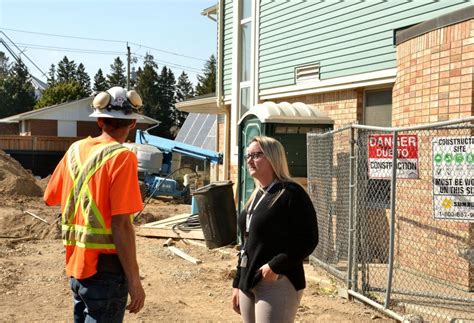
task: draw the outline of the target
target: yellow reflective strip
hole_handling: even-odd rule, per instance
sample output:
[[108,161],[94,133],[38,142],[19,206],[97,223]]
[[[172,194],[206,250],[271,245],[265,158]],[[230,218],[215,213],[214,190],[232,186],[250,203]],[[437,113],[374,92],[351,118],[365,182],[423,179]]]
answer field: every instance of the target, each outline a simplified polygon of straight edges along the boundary
[[63,240],[63,244],[66,245],[73,246],[77,246],[82,248],[95,249],[108,249],[115,250],[116,248],[114,244],[109,244],[89,243],[85,243],[78,241]]
[[[77,166],[78,172],[72,176],[74,184],[70,194],[72,194],[71,199],[73,199],[76,188],[79,184],[78,181],[81,177],[84,171],[83,163],[81,163],[80,156],[79,141],[73,148],[73,152],[72,156],[76,156],[76,160],[71,162],[71,166]],[[117,143],[106,143],[97,145],[97,147],[93,147],[91,152],[84,165],[88,165],[88,163],[98,156],[105,149],[110,146],[117,145]],[[77,213],[78,206],[77,203],[79,203],[81,194],[76,197],[76,203],[74,208],[74,212],[67,221],[70,223],[72,222],[73,218]]]
[[91,209],[96,218],[100,224],[102,228],[104,228],[106,227],[105,222],[101,213],[92,197],[90,190],[87,190],[86,194],[91,202]]
[[[79,201],[86,190],[88,190],[88,183],[90,179],[100,167],[101,167],[109,160],[116,155],[127,149],[127,148],[123,147],[125,148],[119,148],[115,150],[111,153],[105,156],[104,157],[100,162],[90,169],[86,176],[84,180],[81,188],[77,197],[78,202]],[[74,214],[76,214],[80,203],[76,203],[75,207]]]
[[65,231],[71,231],[83,233],[100,234],[106,234],[110,235],[112,234],[112,230],[111,229],[103,228],[92,228],[79,225],[75,224],[69,225],[65,224],[67,225],[62,225],[62,230]]
[[[76,168],[74,166],[76,163],[74,157],[79,150],[79,141],[72,144],[71,148],[68,152],[67,164],[67,168],[73,181],[73,188],[74,188],[77,183],[77,180],[79,173],[75,173]],[[66,205],[65,205],[62,217],[62,221],[66,223],[66,215],[70,210],[72,201],[74,200],[74,190],[72,189],[69,194],[66,200]],[[75,214],[69,214],[67,222],[72,222],[73,218]]]
[[[84,168],[82,168],[79,172],[73,176],[74,184],[67,201],[69,202],[67,204],[68,208],[65,208],[65,212],[71,213],[67,221],[68,223],[72,223],[75,215],[77,214],[77,211],[80,204],[81,196],[81,190],[84,186],[88,187],[87,183],[92,175],[85,178],[82,184],[77,181],[83,176]],[[109,147],[117,146],[117,149],[112,151],[112,152],[125,150],[126,148],[117,143],[106,143],[108,144],[99,145],[101,149],[98,147],[95,149],[94,154],[90,154],[90,157],[87,159],[89,163],[94,159],[92,158],[97,158],[103,151]],[[70,202],[74,200],[76,202],[74,206],[74,211],[72,212],[69,211],[70,207]],[[72,174],[72,168],[78,164],[71,160],[71,165],[68,167]],[[79,151],[77,143],[71,150]],[[75,196],[77,190],[80,183],[81,185],[79,193]],[[63,222],[66,222],[64,215],[63,217]],[[111,157],[115,155],[116,154],[112,154]],[[96,166],[95,171],[98,170]]]

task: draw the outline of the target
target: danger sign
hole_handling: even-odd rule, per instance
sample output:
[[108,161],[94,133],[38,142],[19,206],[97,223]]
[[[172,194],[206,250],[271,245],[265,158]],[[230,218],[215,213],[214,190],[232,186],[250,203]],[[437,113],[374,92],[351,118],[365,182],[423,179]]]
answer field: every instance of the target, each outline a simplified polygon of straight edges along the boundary
[[[390,179],[392,175],[393,141],[393,135],[389,134],[383,134],[381,135],[369,135],[368,140],[368,159],[369,163],[368,168],[369,178],[378,179]],[[406,178],[415,179],[419,177],[418,172],[418,140],[417,135],[397,135],[397,178]]]

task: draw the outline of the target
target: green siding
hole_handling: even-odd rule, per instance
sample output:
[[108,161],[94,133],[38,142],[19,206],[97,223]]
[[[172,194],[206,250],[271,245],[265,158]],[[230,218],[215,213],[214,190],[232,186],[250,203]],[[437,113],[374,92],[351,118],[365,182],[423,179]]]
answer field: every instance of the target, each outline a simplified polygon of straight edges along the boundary
[[294,84],[294,67],[320,62],[321,68],[321,80],[386,69],[396,67],[396,49],[393,43],[394,30],[412,25],[473,4],[474,0],[443,0],[439,1],[423,0],[395,0],[385,1],[381,0],[361,1],[349,0],[337,2],[323,1],[284,1],[262,0],[260,6],[259,82],[261,90]]
[[224,10],[223,49],[222,47],[223,53],[223,88],[224,96],[231,94],[232,82],[232,38],[233,16],[233,0],[224,0],[223,3]]

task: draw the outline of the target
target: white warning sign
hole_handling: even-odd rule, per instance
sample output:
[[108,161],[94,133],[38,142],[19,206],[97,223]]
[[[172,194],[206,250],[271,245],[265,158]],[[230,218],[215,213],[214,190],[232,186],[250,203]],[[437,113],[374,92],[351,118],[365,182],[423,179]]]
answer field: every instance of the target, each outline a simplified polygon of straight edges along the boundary
[[474,221],[474,137],[436,137],[432,139],[433,167],[433,206],[435,219],[448,219],[457,220]]

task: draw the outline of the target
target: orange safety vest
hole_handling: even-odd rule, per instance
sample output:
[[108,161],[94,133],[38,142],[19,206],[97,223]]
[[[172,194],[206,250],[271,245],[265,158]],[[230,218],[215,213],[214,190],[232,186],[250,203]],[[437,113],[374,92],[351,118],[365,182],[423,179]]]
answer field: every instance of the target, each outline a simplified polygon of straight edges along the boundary
[[106,226],[104,219],[94,200],[88,184],[92,176],[109,160],[118,154],[128,149],[119,143],[106,143],[99,145],[83,164],[81,161],[80,154],[80,141],[74,143],[69,150],[67,157],[67,167],[71,177],[73,184],[65,204],[62,215],[62,237],[64,246],[76,246],[81,248],[94,249],[110,249],[115,250],[115,246],[113,242],[111,229]]

